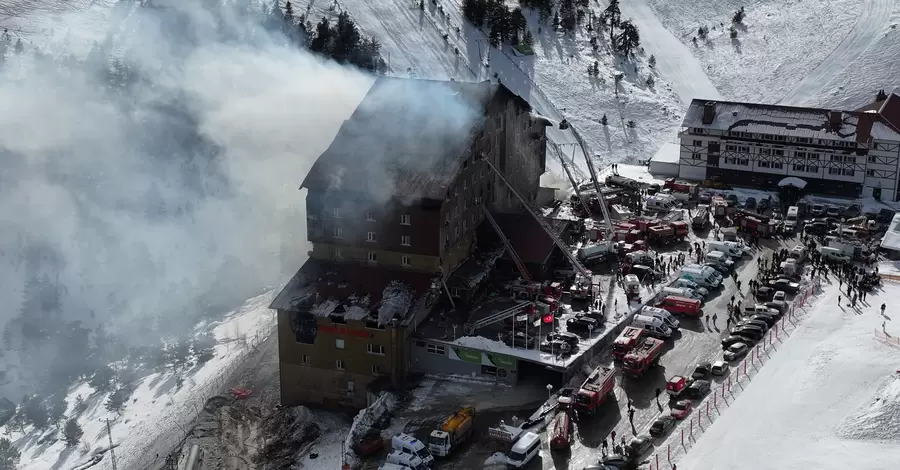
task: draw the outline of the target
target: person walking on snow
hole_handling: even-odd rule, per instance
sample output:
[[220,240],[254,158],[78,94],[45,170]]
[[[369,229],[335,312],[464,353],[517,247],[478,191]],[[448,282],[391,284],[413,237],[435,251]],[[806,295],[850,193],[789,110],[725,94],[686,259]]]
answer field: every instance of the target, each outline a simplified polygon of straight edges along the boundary
[[884,302],[881,306],[881,314],[884,315],[886,307],[886,305]]
[[712,317],[713,321],[713,325],[716,326],[717,324],[717,315],[715,312]]
[[839,306],[841,305],[841,301],[842,297],[840,296],[839,295],[837,301]]

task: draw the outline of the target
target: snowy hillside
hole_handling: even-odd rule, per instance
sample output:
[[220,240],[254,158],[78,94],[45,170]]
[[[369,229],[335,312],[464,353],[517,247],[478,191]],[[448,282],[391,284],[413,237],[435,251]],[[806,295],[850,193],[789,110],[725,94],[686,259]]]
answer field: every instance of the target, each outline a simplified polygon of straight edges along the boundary
[[[73,387],[66,398],[68,405],[66,416],[76,416],[84,432],[79,446],[67,447],[54,429],[41,431],[26,426],[24,434],[4,426],[0,429],[5,436],[7,432],[22,454],[19,470],[74,469],[91,462],[94,455],[101,457],[109,447],[105,419],[110,419],[116,457],[119,468],[130,469],[149,462],[142,460],[150,446],[161,447],[163,453],[183,439],[190,424],[209,398],[230,387],[244,385],[225,382],[236,366],[273,331],[275,322],[272,312],[267,308],[273,293],[269,292],[249,300],[241,309],[230,314],[223,321],[204,327],[212,329],[219,344],[215,348],[215,357],[204,363],[182,371],[165,370],[151,373],[141,378],[135,383],[133,392],[122,414],[106,411],[104,404],[108,393],[97,393],[86,383]],[[79,395],[86,401],[87,409],[79,414],[73,408]],[[101,469],[110,468],[110,459],[104,458],[96,468]],[[184,380],[183,385],[177,386],[177,376]]]
[[738,397],[704,433],[678,464],[681,468],[700,469],[759,469],[759,456],[777,456],[779,468],[848,469],[894,469],[900,460],[900,401],[900,368],[898,347],[878,340],[875,333],[885,325],[885,332],[894,337],[900,333],[896,322],[884,319],[878,310],[881,303],[895,306],[900,298],[900,285],[886,284],[882,292],[872,296],[857,310],[846,304],[839,305],[837,285],[829,285],[809,315],[772,355]]

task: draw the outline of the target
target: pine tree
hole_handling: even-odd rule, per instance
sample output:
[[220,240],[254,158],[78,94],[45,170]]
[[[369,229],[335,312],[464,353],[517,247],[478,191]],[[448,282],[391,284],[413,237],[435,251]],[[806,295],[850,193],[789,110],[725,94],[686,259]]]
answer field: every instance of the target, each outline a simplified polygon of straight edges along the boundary
[[530,31],[526,29],[524,33],[523,39],[522,41],[523,45],[530,49],[533,47],[533,42],[534,40],[532,35]]
[[420,0],[419,4],[419,8],[420,10],[424,10],[424,0]]
[[638,48],[640,43],[640,38],[637,28],[628,20],[620,22],[621,33],[616,37],[615,47],[617,51],[627,56],[632,54],[634,50]]
[[745,11],[743,6],[741,6],[739,10],[735,12],[735,13],[732,19],[732,22],[736,24],[740,24],[745,17]]
[[600,19],[603,24],[608,24],[610,31],[610,43],[611,45],[615,43],[615,29],[620,26],[621,20],[621,14],[619,6],[619,0],[610,0],[610,3],[602,13]]
[[287,22],[293,22],[294,16],[293,6],[290,0],[288,0],[285,5],[283,13],[284,20]]
[[651,55],[649,59],[648,64],[650,68],[655,68],[656,64],[656,60],[655,55]]
[[598,77],[600,72],[599,67],[599,63],[596,59],[593,64],[593,75],[596,77]]
[[76,416],[82,413],[87,410],[87,403],[82,395],[77,395],[75,401],[73,408],[73,412]]
[[94,372],[89,382],[90,386],[99,392],[105,392],[111,390],[112,382],[115,376],[115,372],[109,365],[102,365]]
[[326,53],[330,50],[331,36],[331,29],[330,24],[327,18],[323,16],[322,20],[317,24],[315,37],[310,44],[310,50],[313,52],[322,53]]
[[49,423],[58,429],[61,421],[66,418],[64,415],[67,407],[67,403],[64,396],[61,394],[57,394],[49,398],[48,415]]
[[649,75],[646,80],[646,85],[651,88],[654,87],[655,83],[655,80],[653,76],[651,75]]
[[15,444],[9,439],[4,437],[0,439],[0,470],[15,470],[19,463],[21,455]]
[[560,22],[559,13],[555,12],[553,17],[552,24],[552,25],[554,29],[558,29],[560,26]]
[[121,414],[125,407],[129,394],[127,390],[122,386],[110,394],[105,404],[105,409],[110,412],[114,412],[118,414]]
[[736,39],[738,37],[738,33],[737,29],[733,26],[732,25],[729,29],[730,38],[732,39]]
[[77,420],[73,418],[68,420],[65,425],[63,431],[63,436],[67,446],[74,446],[78,444],[80,440],[83,435],[83,431],[82,427],[78,424]]
[[603,115],[600,122],[604,126],[608,125],[608,119],[606,114],[603,114]]
[[47,408],[42,398],[36,395],[26,396],[23,402],[23,412],[27,423],[31,424],[38,429],[44,429],[48,425],[49,415]]

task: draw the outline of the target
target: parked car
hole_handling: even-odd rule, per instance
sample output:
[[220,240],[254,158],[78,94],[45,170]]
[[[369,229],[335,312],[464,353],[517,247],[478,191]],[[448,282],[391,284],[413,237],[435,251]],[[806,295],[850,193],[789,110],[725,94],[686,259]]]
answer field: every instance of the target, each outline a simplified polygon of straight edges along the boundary
[[727,203],[728,207],[734,207],[739,205],[739,201],[737,196],[733,194],[725,195],[725,199]]
[[721,340],[722,349],[725,350],[732,345],[738,343],[747,343],[749,339],[742,336],[736,335],[730,335]]
[[781,290],[778,291],[777,290],[773,296],[773,301],[777,302],[781,302],[786,301],[786,292]]
[[757,210],[758,212],[762,212],[769,208],[771,205],[771,196],[768,196],[768,197],[761,199],[757,205]]
[[695,282],[688,279],[683,278],[679,278],[672,283],[672,287],[679,288],[686,288],[691,289],[695,292],[701,295],[705,298],[709,295],[709,291],[705,288],[700,286]]
[[709,362],[705,362],[697,365],[692,373],[691,378],[696,380],[699,379],[704,379],[708,377],[710,373],[711,364]]
[[631,440],[626,447],[626,452],[630,455],[639,458],[643,456],[652,449],[653,445],[650,436],[644,435],[640,435]]
[[741,328],[745,326],[754,326],[760,328],[763,332],[768,331],[769,325],[764,321],[750,318],[746,318],[737,323],[736,328]]
[[551,341],[557,340],[567,342],[570,346],[574,347],[579,344],[580,338],[576,335],[571,333],[565,332],[551,332],[546,336],[546,340]]
[[834,205],[827,207],[825,214],[829,217],[833,217],[837,218],[840,217],[841,213],[843,212],[843,208],[839,206],[832,206]]
[[600,463],[603,465],[612,466],[617,470],[625,466],[627,460],[625,456],[617,454],[609,454],[602,458]]
[[817,217],[817,216],[821,216],[825,214],[827,209],[824,205],[820,204],[813,204],[810,212],[812,216]]
[[854,218],[859,216],[862,212],[862,206],[858,203],[853,203],[845,209],[841,215],[845,218]]
[[528,349],[533,349],[536,342],[536,338],[532,336],[526,336],[523,332],[518,332],[513,335],[508,335],[504,341],[507,345],[512,347],[516,347]]
[[669,416],[663,415],[656,419],[652,424],[648,431],[650,435],[657,438],[662,437],[667,433],[675,426],[676,422],[676,418]]
[[757,206],[757,202],[756,198],[752,197],[748,197],[745,202],[744,207],[749,210],[755,210]]
[[776,317],[772,315],[760,314],[756,314],[746,318],[751,321],[763,322],[768,327],[766,328],[771,328],[777,321]]
[[709,192],[704,191],[699,194],[699,203],[702,204],[711,204],[712,194]]
[[686,390],[686,395],[691,398],[698,399],[703,397],[709,392],[710,388],[710,382],[706,380],[696,380],[690,384]]
[[693,402],[689,400],[680,400],[672,405],[670,411],[670,416],[680,420],[685,418],[689,414],[693,407]]
[[767,282],[767,286],[771,288],[776,291],[773,295],[773,300],[775,294],[778,290],[796,294],[799,290],[799,284],[790,280],[786,278],[780,278],[775,280],[771,280]]
[[749,350],[748,346],[744,343],[735,343],[728,348],[723,354],[724,359],[728,361],[734,361],[746,355]]
[[571,348],[570,344],[564,341],[560,340],[552,340],[548,341],[543,341],[540,345],[540,351],[553,354],[558,354],[565,355],[571,353]]
[[586,337],[592,335],[592,334],[601,330],[600,325],[596,320],[586,317],[580,318],[571,318],[566,321],[567,331]]
[[711,374],[717,376],[722,376],[726,374],[729,368],[728,363],[720,360],[713,363],[711,370]]
[[775,291],[773,288],[764,286],[757,289],[755,296],[756,299],[763,302],[770,301],[774,295]]
[[788,306],[786,302],[768,301],[763,304],[771,310],[777,310],[781,316],[787,311]]
[[755,326],[749,325],[745,325],[732,330],[730,333],[732,335],[740,336],[758,341],[764,337],[764,331],[760,328]]

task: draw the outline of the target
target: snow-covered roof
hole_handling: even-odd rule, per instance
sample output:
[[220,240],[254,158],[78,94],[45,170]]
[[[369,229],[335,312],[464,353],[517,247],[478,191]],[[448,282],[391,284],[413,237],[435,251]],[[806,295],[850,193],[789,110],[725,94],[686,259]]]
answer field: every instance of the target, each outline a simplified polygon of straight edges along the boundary
[[[882,122],[880,114],[778,105],[702,100],[694,99],[688,109],[681,126],[692,128],[714,129],[722,131],[755,133],[837,141],[856,142],[867,142],[872,138],[879,140],[900,141],[900,134]],[[703,123],[704,107],[705,103],[714,103],[715,114],[712,122],[708,124]],[[833,111],[841,113],[841,127],[835,131],[830,127],[830,113]]]
[[681,147],[679,143],[666,142],[652,158],[650,162],[673,163],[679,163]]
[[886,250],[900,251],[900,211],[893,216],[888,229],[881,243],[881,248],[888,249]]

